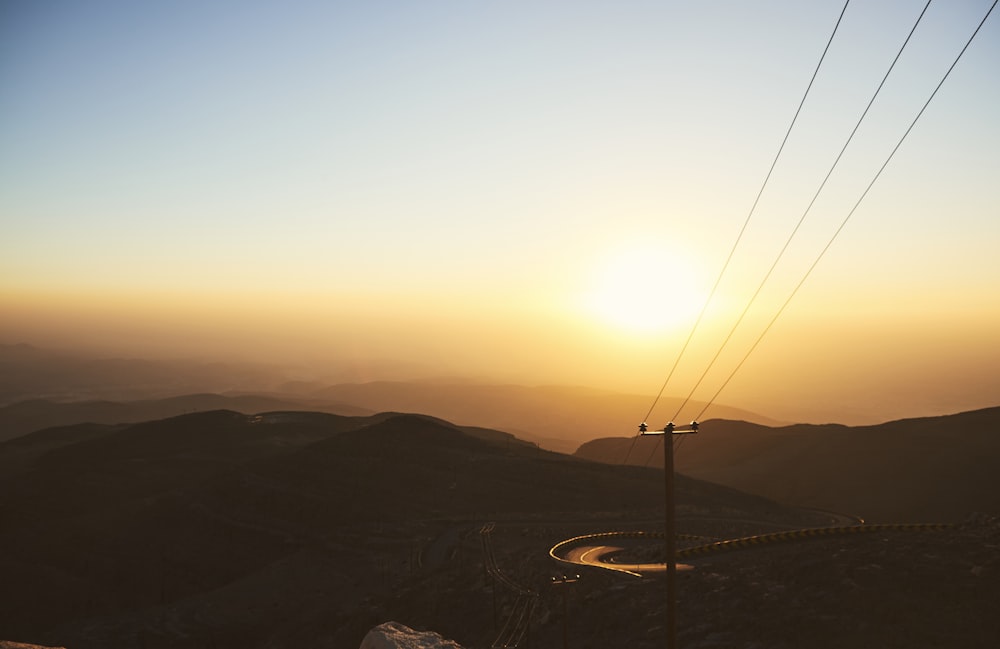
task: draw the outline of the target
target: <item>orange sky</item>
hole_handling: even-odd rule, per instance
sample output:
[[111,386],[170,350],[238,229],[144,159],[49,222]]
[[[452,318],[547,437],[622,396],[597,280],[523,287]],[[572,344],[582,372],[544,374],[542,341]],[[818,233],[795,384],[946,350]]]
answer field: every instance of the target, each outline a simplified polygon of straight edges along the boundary
[[[373,9],[309,2],[287,11],[226,2],[196,11],[190,6],[8,6],[0,24],[0,340],[137,357],[231,358],[282,363],[319,378],[340,366],[380,368],[360,379],[464,376],[526,384],[559,382],[648,394],[658,391],[741,227],[843,4],[776,0],[759,9],[739,2],[691,6],[590,3],[496,6],[453,3]],[[1000,269],[995,252],[1000,239],[1000,148],[997,16],[992,16],[799,294],[719,397],[721,402],[785,420],[859,422],[994,406],[1000,389]],[[850,6],[779,163],[669,393],[687,395],[799,218],[923,6],[908,2]],[[694,397],[705,400],[716,392],[841,223],[976,27],[990,3],[933,4],[854,141],[742,325]]]
[[[102,355],[154,358],[219,359],[273,363],[290,368],[289,376],[308,380],[343,374],[345,364],[355,369],[354,380],[460,377],[529,385],[554,383],[577,384],[652,396],[662,383],[688,330],[678,326],[665,336],[662,331],[637,333],[562,312],[551,305],[536,305],[511,318],[510,309],[472,305],[468,308],[431,300],[352,302],[342,297],[306,303],[276,296],[193,300],[188,293],[159,301],[155,297],[92,298],[83,302],[69,298],[5,299],[5,327],[11,341],[27,340],[53,348],[84,348]],[[970,309],[960,317],[946,308],[932,314],[874,309],[847,319],[833,309],[791,313],[775,327],[719,397],[719,402],[789,421],[863,423],[970,409],[992,405],[999,388],[1000,347],[996,334],[997,313],[984,305],[978,313]],[[695,339],[667,393],[686,397],[725,333],[716,323],[702,328],[712,347]],[[705,401],[720,387],[751,342],[749,334],[734,337],[733,349],[725,351],[694,397]]]

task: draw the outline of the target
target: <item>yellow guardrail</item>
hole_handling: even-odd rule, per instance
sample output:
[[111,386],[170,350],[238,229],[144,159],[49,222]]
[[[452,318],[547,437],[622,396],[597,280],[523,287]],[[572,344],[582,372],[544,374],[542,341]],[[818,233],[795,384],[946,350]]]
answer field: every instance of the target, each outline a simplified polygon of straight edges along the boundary
[[678,551],[677,555],[679,559],[692,557],[704,554],[749,548],[765,544],[794,541],[826,536],[895,531],[915,532],[920,531],[941,531],[957,528],[952,524],[877,524],[875,525],[864,525],[802,529],[747,537],[737,539],[722,541]]
[[[877,524],[801,529],[753,536],[715,542],[678,551],[677,559],[690,558],[706,554],[752,548],[765,544],[796,541],[828,536],[884,532],[899,532],[942,531],[958,528],[956,524]],[[664,539],[664,532],[630,531],[632,532],[605,532],[582,535],[562,541],[551,548],[549,552],[550,557],[561,563],[575,565],[575,563],[559,556],[564,549],[587,542],[604,541],[615,539]],[[687,535],[678,535],[678,539],[691,540],[701,540],[706,537]]]

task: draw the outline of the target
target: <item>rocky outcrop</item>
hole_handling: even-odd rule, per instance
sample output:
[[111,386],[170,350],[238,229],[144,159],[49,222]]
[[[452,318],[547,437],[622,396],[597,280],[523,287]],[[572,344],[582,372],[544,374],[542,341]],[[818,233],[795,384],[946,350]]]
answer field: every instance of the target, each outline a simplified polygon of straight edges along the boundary
[[441,635],[431,632],[419,632],[397,622],[386,622],[374,628],[366,635],[361,644],[360,649],[463,649],[460,645],[452,641],[444,639]]

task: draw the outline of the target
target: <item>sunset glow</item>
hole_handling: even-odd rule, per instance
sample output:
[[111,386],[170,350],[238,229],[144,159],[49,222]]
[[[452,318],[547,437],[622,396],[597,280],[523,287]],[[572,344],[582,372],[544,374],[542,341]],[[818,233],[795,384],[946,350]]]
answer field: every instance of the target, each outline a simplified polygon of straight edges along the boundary
[[698,291],[695,275],[689,259],[650,245],[632,247],[602,261],[592,286],[586,296],[586,306],[593,316],[605,323],[626,332],[647,335],[673,336],[684,326],[690,327],[707,296]]
[[[340,368],[365,366],[364,379],[460,376],[522,384],[568,383],[647,394],[655,392],[695,320],[759,190],[843,3],[777,1],[764,3],[393,3],[382,5],[306,2],[287,7],[264,3],[5,3],[0,11],[0,342],[141,358],[191,357],[291,364],[297,377],[341,376]],[[723,402],[786,419],[867,421],[991,406],[1000,390],[999,264],[1000,90],[1000,20],[987,22],[804,286],[720,398]],[[852,3],[723,280],[668,393],[686,394],[730,328],[802,214],[925,3],[899,2]],[[698,397],[713,394],[816,259],[966,43],[990,3],[933,3],[858,133]]]

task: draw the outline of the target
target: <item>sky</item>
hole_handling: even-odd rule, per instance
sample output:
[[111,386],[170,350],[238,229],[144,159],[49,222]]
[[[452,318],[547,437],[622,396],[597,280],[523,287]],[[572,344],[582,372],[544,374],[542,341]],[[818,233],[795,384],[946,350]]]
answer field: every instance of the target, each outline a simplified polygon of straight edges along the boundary
[[[337,366],[356,367],[356,380],[451,376],[524,384],[565,383],[654,395],[670,371],[743,225],[747,227],[665,393],[721,402],[786,420],[861,423],[997,405],[1000,388],[1000,68],[1000,11],[992,14],[869,192],[861,196],[991,6],[988,0],[933,1],[871,110],[812,207],[807,207],[921,11],[924,0],[855,0],[851,2],[753,215],[746,219],[843,7],[841,0],[733,2],[170,2],[3,2],[0,6],[0,341],[138,357],[218,358],[283,363],[315,378]],[[801,217],[803,223],[717,361],[710,362]],[[746,353],[845,219],[847,223],[758,346]]]

